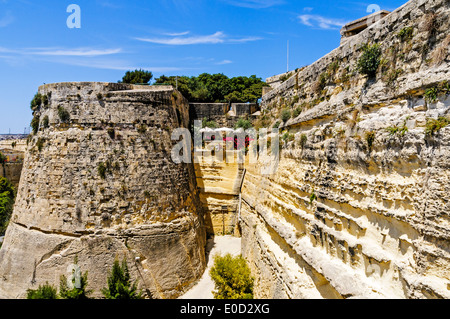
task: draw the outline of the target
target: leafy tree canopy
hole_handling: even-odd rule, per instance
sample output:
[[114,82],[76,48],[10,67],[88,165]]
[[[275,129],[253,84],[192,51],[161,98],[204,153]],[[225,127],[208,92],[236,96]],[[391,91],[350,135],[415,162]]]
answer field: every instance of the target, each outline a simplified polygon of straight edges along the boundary
[[[13,210],[13,206],[15,197],[15,192],[14,188],[10,182],[4,177],[0,177],[0,234],[4,234]],[[1,157],[1,152],[0,155]]]
[[254,280],[251,276],[250,270],[246,263],[245,259],[242,256],[234,257],[229,254],[222,257],[220,256],[215,256],[214,261],[214,265],[210,272],[211,277],[215,283],[216,292],[213,292],[215,299],[253,299],[253,290]]
[[153,74],[149,71],[145,71],[141,69],[139,70],[131,71],[127,71],[123,78],[122,77],[122,81],[119,81],[119,83],[140,84],[148,84],[151,79],[153,78]]
[[223,74],[213,74],[203,73],[196,77],[178,76],[180,77],[172,76],[169,77],[164,75],[155,79],[156,84],[168,84],[174,87],[178,85],[178,89],[183,95],[187,99],[192,102],[239,102],[243,103],[250,102],[256,102],[262,95],[262,88],[268,85],[260,79],[253,75],[249,77],[242,76],[229,78]]

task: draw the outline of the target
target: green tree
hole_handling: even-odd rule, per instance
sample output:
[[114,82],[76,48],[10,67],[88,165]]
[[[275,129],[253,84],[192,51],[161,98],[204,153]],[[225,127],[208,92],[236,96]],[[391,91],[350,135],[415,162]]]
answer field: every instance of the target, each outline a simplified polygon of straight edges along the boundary
[[[3,235],[5,233],[8,223],[13,211],[13,207],[15,198],[15,190],[11,183],[4,177],[0,177],[0,235]],[[1,158],[1,152],[0,155]]]
[[54,287],[48,284],[48,282],[44,285],[40,285],[37,290],[28,289],[27,292],[27,299],[58,299],[57,289]]
[[108,286],[102,290],[103,295],[108,299],[143,299],[142,292],[137,290],[137,281],[131,284],[131,280],[126,260],[125,257],[122,262],[122,267],[117,259],[115,260],[109,276],[107,280]]
[[203,73],[196,77],[177,76],[179,77],[172,76],[168,77],[163,75],[155,80],[155,84],[168,84],[178,88],[185,98],[192,102],[243,102],[255,102],[262,96],[262,88],[268,85],[255,75],[248,77],[243,76],[230,78],[223,74],[213,74]]
[[127,71],[123,78],[122,77],[122,81],[119,81],[119,83],[140,84],[147,84],[153,78],[153,74],[151,72],[142,70],[143,69],[138,69],[140,70],[131,71]]
[[234,257],[229,254],[222,257],[220,256],[214,256],[214,265],[210,272],[211,277],[215,283],[215,287],[216,291],[213,292],[215,299],[253,299],[253,282],[254,280],[251,276],[250,270],[247,265],[245,259],[241,256]]
[[65,299],[80,300],[89,299],[89,295],[93,292],[91,290],[87,290],[88,280],[88,274],[87,270],[83,275],[77,264],[77,259],[76,257],[74,262],[76,267],[72,270],[72,274],[70,283],[68,283],[68,279],[65,275],[61,275],[60,280],[60,294],[61,298]]

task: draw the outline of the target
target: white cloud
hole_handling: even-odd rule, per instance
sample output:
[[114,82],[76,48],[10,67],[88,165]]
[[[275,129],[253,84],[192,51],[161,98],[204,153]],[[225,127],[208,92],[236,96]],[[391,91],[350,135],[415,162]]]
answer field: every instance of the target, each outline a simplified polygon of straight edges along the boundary
[[230,60],[225,60],[221,61],[215,64],[220,65],[224,65],[234,63]]
[[117,54],[123,51],[119,48],[115,49],[110,49],[100,50],[85,48],[79,48],[77,49],[54,49],[34,50],[32,49],[28,54],[35,55],[58,56],[80,56],[91,57],[109,55]]
[[99,50],[99,49],[86,48],[64,49],[52,47],[48,48],[38,48],[14,49],[9,49],[0,47],[0,52],[14,54],[18,55],[41,56],[69,56],[88,57],[92,57],[110,55],[117,54],[122,52],[121,48]]
[[226,2],[231,5],[242,7],[255,9],[259,9],[271,7],[277,5],[283,4],[285,2],[282,0],[223,0]]
[[251,42],[261,40],[263,39],[260,37],[245,37],[247,38],[234,39],[230,39],[226,42],[235,43],[240,43]]
[[211,35],[183,36],[189,34],[189,32],[185,32],[181,34],[174,34],[174,36],[167,38],[135,38],[136,40],[146,42],[159,44],[170,45],[184,45],[207,44],[234,43],[241,43],[259,40],[262,38],[257,37],[235,38],[236,39],[230,38],[222,31],[219,31]]
[[324,16],[316,15],[305,14],[303,15],[299,15],[298,17],[301,23],[305,25],[310,27],[331,30],[339,29],[345,25],[348,22],[341,19],[337,19],[322,17]]
[[170,36],[174,36],[172,37],[178,36],[182,36],[186,35],[190,33],[190,31],[184,31],[186,32],[172,33],[163,33],[163,35]]
[[103,50],[87,48],[64,49],[51,47],[47,48],[37,48],[11,49],[0,47],[0,59],[5,61],[11,65],[16,64],[20,61],[21,63],[33,61],[42,61],[50,63],[54,63],[99,69],[118,70],[124,71],[138,69],[147,69],[156,72],[165,72],[178,71],[182,69],[176,67],[160,66],[148,67],[138,66],[123,59],[113,58],[113,55],[121,53],[122,49],[118,48],[114,49],[103,49]]
[[212,44],[223,43],[225,37],[224,33],[219,31],[211,35],[201,36],[197,36],[183,37],[177,36],[169,38],[134,38],[140,41],[154,43],[158,44],[175,45],[182,45],[205,44]]

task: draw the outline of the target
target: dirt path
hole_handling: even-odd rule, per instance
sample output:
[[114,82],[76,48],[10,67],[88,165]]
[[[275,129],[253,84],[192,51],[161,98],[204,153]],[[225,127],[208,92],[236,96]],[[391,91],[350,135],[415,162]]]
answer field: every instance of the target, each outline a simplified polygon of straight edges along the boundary
[[236,256],[241,254],[241,239],[239,238],[228,236],[216,236],[213,240],[209,240],[207,244],[207,250],[209,253],[207,256],[207,267],[202,277],[198,283],[185,294],[178,299],[213,299],[212,291],[214,290],[214,283],[210,277],[209,272],[213,265],[214,260],[213,259],[214,255],[218,254],[223,255],[229,253]]

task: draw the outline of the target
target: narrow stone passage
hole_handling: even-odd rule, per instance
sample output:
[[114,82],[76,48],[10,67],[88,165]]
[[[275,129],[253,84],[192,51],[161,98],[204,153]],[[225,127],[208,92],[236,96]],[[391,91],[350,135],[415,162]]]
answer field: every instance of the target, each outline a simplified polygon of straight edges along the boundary
[[209,274],[214,262],[214,256],[218,254],[220,255],[224,255],[228,253],[232,254],[234,256],[241,254],[241,238],[238,238],[230,236],[216,236],[213,238],[208,240],[207,247],[207,266],[205,271],[202,277],[198,283],[185,294],[178,299],[213,299],[212,291],[214,290],[214,283]]

